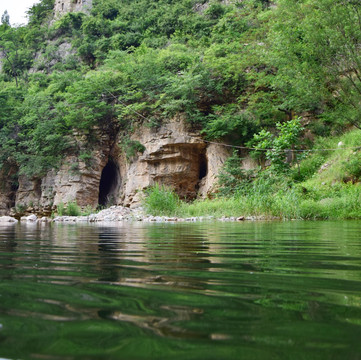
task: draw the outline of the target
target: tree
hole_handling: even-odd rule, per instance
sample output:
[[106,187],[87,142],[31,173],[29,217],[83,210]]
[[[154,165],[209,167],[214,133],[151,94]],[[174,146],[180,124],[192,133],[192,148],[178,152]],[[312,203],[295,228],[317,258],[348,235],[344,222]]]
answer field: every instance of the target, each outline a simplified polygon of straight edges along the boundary
[[7,10],[6,9],[1,17],[1,24],[6,26],[10,26],[10,17]]
[[51,14],[52,14],[54,6],[54,0],[41,0],[39,3],[35,4],[31,7],[27,13],[29,17],[29,24],[30,26],[37,25],[41,25],[47,17]]
[[24,37],[26,34],[26,29],[22,27],[17,28],[7,27],[2,27],[0,30],[0,48],[3,58],[7,61],[3,61],[3,72],[9,76],[14,78],[17,86],[19,85],[19,78],[25,71],[29,69],[32,63],[32,52],[24,43]]
[[352,0],[302,0],[298,1],[278,0],[278,7],[274,10],[271,23],[271,29],[268,39],[270,45],[269,60],[278,71],[272,80],[272,86],[278,93],[283,100],[280,104],[280,108],[285,111],[310,111],[316,113],[329,112],[341,107],[343,115],[347,121],[361,129],[361,8],[360,3]]
[[300,134],[303,130],[299,118],[282,123],[277,123],[276,127],[278,131],[277,137],[268,131],[264,130],[254,135],[253,139],[249,142],[249,146],[255,148],[254,154],[257,156],[265,156],[265,159],[270,161],[271,166],[271,170],[277,173],[283,173],[289,170],[290,166],[286,159],[287,151],[294,150],[295,145],[298,143]]

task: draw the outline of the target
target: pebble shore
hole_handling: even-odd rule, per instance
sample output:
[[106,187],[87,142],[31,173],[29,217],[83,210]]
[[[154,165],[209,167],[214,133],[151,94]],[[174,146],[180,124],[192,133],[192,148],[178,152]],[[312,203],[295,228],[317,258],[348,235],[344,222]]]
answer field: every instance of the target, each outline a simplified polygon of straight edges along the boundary
[[[120,206],[111,206],[110,208],[104,209],[96,213],[85,216],[57,216],[54,218],[42,217],[40,218],[33,214],[19,218],[21,223],[48,223],[52,222],[57,223],[105,223],[128,222],[159,222],[157,223],[166,222],[190,222],[213,221],[231,222],[248,220],[252,221],[259,220],[268,220],[270,219],[263,216],[253,216],[225,217],[217,218],[213,216],[207,216],[183,218],[179,217],[153,216],[145,214],[144,210],[141,207],[133,209]],[[0,224],[18,223],[16,218],[8,216],[0,216]]]

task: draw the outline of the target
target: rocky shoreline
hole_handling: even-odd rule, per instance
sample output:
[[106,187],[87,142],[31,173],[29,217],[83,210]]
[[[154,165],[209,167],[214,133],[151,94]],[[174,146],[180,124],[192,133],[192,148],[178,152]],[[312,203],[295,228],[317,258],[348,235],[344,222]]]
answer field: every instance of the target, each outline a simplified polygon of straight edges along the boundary
[[21,222],[22,223],[106,223],[129,222],[179,222],[190,222],[213,221],[219,221],[226,222],[250,220],[250,221],[261,220],[269,220],[269,218],[262,216],[255,216],[223,217],[219,218],[212,216],[205,216],[184,218],[178,217],[154,216],[146,214],[141,207],[133,209],[121,206],[114,206],[102,210],[96,213],[85,216],[57,216],[53,218],[45,217],[38,217],[34,214],[21,217],[19,220],[10,216],[0,216],[0,224],[8,224]]

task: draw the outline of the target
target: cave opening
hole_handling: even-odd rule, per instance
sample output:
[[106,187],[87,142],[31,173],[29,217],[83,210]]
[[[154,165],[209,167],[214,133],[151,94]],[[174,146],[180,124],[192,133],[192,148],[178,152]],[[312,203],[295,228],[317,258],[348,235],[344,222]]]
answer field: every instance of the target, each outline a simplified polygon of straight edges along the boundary
[[117,164],[110,158],[108,162],[102,172],[99,187],[99,198],[98,202],[99,206],[107,206],[115,204],[119,182],[119,170]]
[[207,175],[208,171],[208,167],[206,155],[203,152],[200,156],[199,161],[199,180],[202,180]]
[[11,181],[10,185],[9,200],[9,208],[15,207],[16,203],[16,198],[17,192],[19,188],[19,184],[18,177],[14,175],[10,177]]

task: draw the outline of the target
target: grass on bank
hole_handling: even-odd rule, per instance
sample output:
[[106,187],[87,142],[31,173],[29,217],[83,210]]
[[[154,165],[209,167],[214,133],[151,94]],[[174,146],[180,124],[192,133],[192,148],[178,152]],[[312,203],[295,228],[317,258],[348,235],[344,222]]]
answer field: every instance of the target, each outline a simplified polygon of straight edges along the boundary
[[146,211],[152,215],[185,217],[202,216],[228,217],[233,216],[262,215],[284,219],[361,219],[361,152],[359,147],[361,143],[361,131],[354,130],[338,138],[318,139],[315,144],[316,149],[337,149],[335,150],[311,152],[305,159],[301,161],[299,167],[294,167],[287,174],[277,175],[265,172],[260,173],[254,180],[237,187],[238,190],[231,195],[225,196],[218,196],[214,199],[197,200],[190,203],[182,202],[173,191],[163,186],[156,185],[148,190],[144,203]]
[[148,203],[146,207],[147,213],[157,216],[169,216],[188,217],[209,216],[220,217],[224,216],[229,217],[233,216],[237,217],[242,216],[258,216],[262,215],[284,219],[361,219],[361,187],[350,184],[339,184],[335,186],[326,186],[322,188],[314,188],[303,193],[304,190],[298,186],[293,187],[273,193],[270,192],[265,194],[258,192],[251,194],[232,197],[218,197],[214,199],[197,200],[191,203],[187,203],[179,200],[174,194],[168,190],[166,191],[167,197],[174,197],[170,206],[159,203],[154,207]]
[[66,205],[62,202],[57,205],[57,210],[56,212],[58,216],[87,216],[97,211],[96,210],[90,206],[88,206],[82,209],[77,203],[77,202],[73,201],[66,204]]

